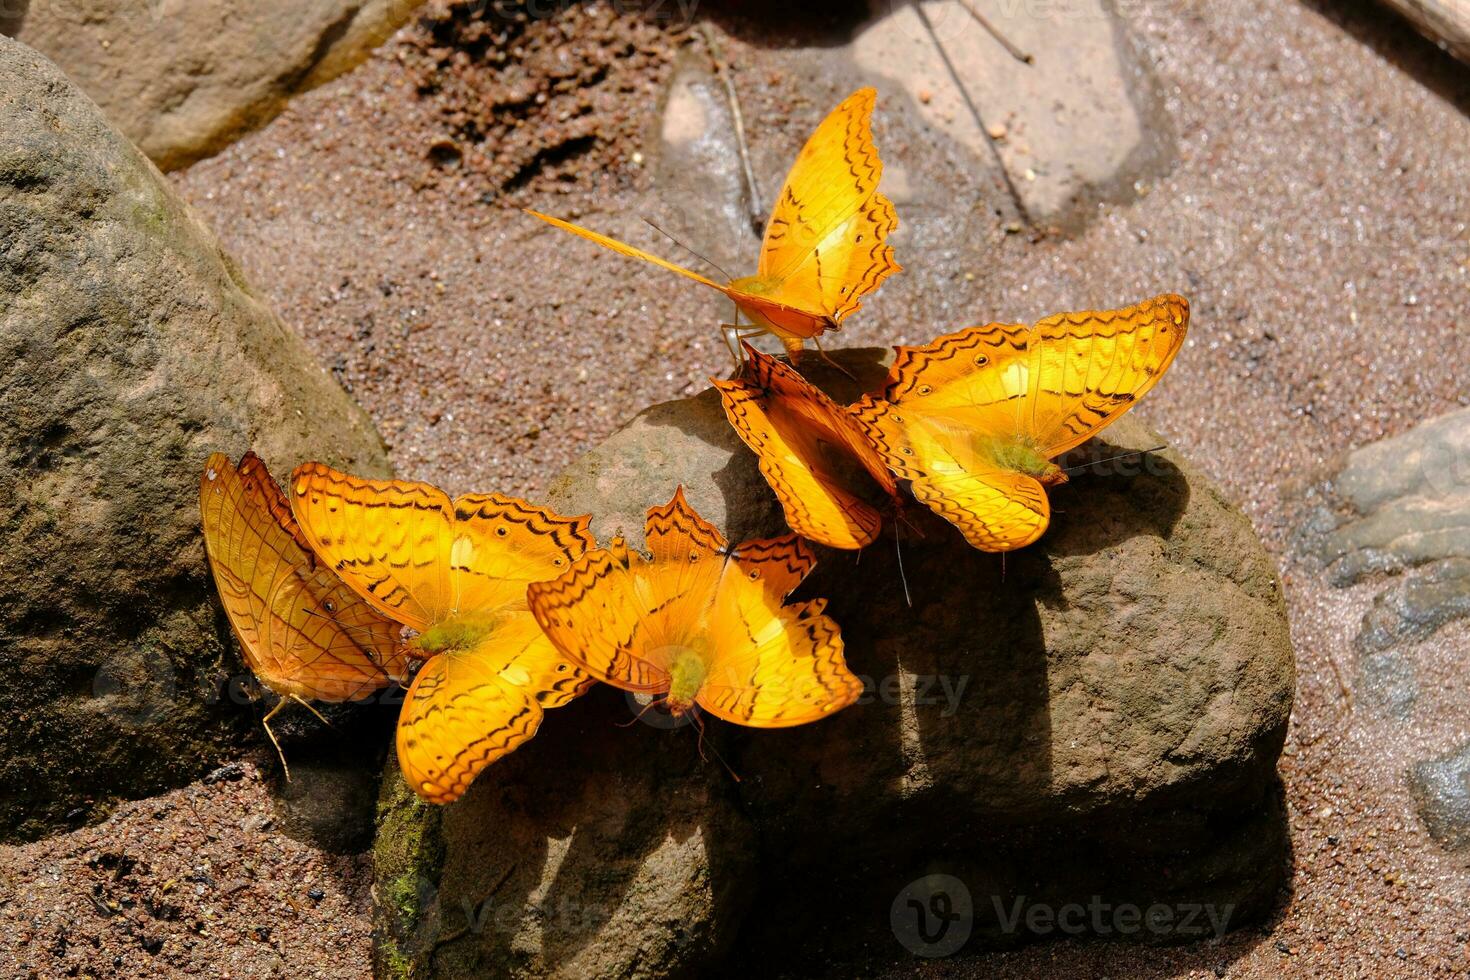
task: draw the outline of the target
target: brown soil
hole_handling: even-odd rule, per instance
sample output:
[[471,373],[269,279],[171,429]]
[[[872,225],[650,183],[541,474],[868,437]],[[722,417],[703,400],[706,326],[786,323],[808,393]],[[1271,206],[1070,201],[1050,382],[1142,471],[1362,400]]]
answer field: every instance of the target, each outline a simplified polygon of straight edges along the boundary
[[366,856],[331,856],[274,831],[270,791],[254,761],[230,762],[203,781],[156,798],[126,804],[101,825],[6,851],[6,866],[0,877],[0,960],[7,978],[187,976],[242,978],[286,977],[357,978],[371,975],[366,958],[370,932],[371,860]]
[[[1292,840],[1290,888],[1273,920],[1213,944],[1164,950],[1078,941],[916,966],[895,952],[891,976],[1426,976],[1470,970],[1470,873],[1427,838],[1402,782],[1406,765],[1470,739],[1463,663],[1470,629],[1448,628],[1415,654],[1439,674],[1423,678],[1431,723],[1403,729],[1348,706],[1338,678],[1351,675],[1350,640],[1371,592],[1332,590],[1290,551],[1299,514],[1292,489],[1334,455],[1466,403],[1470,189],[1470,74],[1367,2],[1321,10],[1289,0],[1117,5],[1160,88],[1178,162],[1134,204],[1101,206],[1078,236],[1004,234],[993,179],[955,165],[954,149],[906,128],[903,96],[885,91],[876,127],[884,156],[935,202],[975,202],[961,218],[906,212],[899,256],[905,267],[842,333],[849,345],[911,342],[990,316],[1021,320],[1060,309],[1119,304],[1170,288],[1189,294],[1196,314],[1188,347],[1141,412],[1245,509],[1282,565],[1300,663],[1297,709],[1283,764]],[[433,11],[354,73],[304,97],[272,125],[176,179],[275,306],[377,419],[402,474],[448,486],[535,494],[570,460],[644,405],[694,391],[729,366],[714,325],[724,311],[703,291],[541,227],[514,209],[534,205],[656,246],[635,217],[675,212],[652,171],[662,88],[681,53],[701,51],[683,24],[613,16],[604,4],[568,5],[555,15],[493,30]],[[239,821],[271,810],[253,771],[238,783],[197,786],[124,808],[105,825],[7,852],[0,957],[40,975],[136,973],[355,976],[368,972],[368,906],[361,862],[332,859]],[[718,22],[765,174],[778,171],[849,80],[809,78],[789,37],[721,12]],[[693,242],[723,254],[748,254],[744,242]],[[145,901],[178,904],[177,920],[154,917]],[[800,25],[807,41],[831,25],[827,14]],[[99,855],[124,853],[137,862],[121,874]],[[215,887],[190,880],[204,866]],[[140,937],[166,937],[154,954]]]

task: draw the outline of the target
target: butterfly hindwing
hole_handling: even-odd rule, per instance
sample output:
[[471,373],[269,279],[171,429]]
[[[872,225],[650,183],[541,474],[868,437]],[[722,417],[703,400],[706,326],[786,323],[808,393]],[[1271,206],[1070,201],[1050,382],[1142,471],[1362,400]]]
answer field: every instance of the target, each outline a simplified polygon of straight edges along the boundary
[[343,701],[361,697],[408,675],[407,661],[397,649],[399,627],[376,613],[306,549],[280,491],[257,456],[246,454],[237,469],[224,454],[213,454],[206,464],[200,487],[201,518],[207,550],[219,595],[250,667],[263,684],[279,694],[328,701]]
[[404,777],[420,796],[434,803],[449,803],[463,794],[478,773],[534,736],[543,718],[543,708],[561,706],[586,689],[585,677],[557,652],[528,612],[512,613],[484,642],[470,649],[439,654],[429,659],[419,672],[406,697],[397,729],[397,751]]
[[745,367],[740,378],[715,381],[728,421],[757,458],[760,471],[780,501],[789,527],[803,536],[834,548],[859,549],[875,540],[882,525],[881,515],[853,487],[854,470],[863,471],[891,498],[897,498],[897,485],[879,453],[851,413],[831,400],[787,365],[745,344]]

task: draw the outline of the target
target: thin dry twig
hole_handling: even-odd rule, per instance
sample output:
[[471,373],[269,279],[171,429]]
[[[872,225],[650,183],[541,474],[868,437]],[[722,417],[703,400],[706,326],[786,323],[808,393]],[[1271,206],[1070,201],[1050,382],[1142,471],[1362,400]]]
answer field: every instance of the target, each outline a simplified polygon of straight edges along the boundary
[[961,4],[972,17],[989,33],[1017,60],[1029,65],[1033,63],[1033,55],[1022,50],[1003,34],[973,5],[972,0],[960,0]]
[[758,236],[763,233],[764,213],[748,148],[740,102],[732,79],[720,51],[719,45],[708,22],[702,22],[701,31],[708,52],[716,72],[724,87],[732,116],[733,126],[746,187],[746,197],[752,231]]

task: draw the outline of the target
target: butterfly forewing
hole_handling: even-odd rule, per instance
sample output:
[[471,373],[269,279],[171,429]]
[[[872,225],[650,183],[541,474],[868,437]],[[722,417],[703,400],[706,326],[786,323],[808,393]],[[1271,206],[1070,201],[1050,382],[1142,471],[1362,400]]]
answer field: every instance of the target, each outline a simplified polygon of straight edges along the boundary
[[1047,458],[1055,458],[1087,440],[1131,408],[1165,372],[1184,343],[1189,321],[1189,305],[1182,296],[1163,295],[1124,309],[1058,314],[1036,324],[1032,381],[1030,434],[1039,441]]

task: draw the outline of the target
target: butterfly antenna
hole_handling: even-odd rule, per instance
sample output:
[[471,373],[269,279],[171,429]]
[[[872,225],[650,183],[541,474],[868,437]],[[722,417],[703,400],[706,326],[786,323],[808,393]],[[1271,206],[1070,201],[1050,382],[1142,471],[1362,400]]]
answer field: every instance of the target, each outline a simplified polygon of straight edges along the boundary
[[[699,714],[690,714],[698,733],[698,745],[701,761],[708,761],[704,753],[705,739],[705,728],[703,720]],[[709,747],[716,760],[722,765],[736,783],[742,782],[741,778],[711,743]]]
[[1135,456],[1144,455],[1166,449],[1168,444],[1164,444],[1149,449],[1134,451],[1076,465],[1062,470],[1065,475],[1094,466]]
[[641,219],[656,231],[663,235],[680,248],[719,272],[727,281],[732,281],[734,277],[730,276],[728,272],[708,257],[698,252],[664,229],[650,218],[645,217]]
[[894,529],[895,551],[898,570],[907,607],[912,608],[913,604],[902,557],[901,540],[899,525],[895,524]]
[[628,728],[640,721],[647,712],[655,707],[660,702],[656,698],[651,700],[629,721],[625,723],[618,723],[618,727]]

